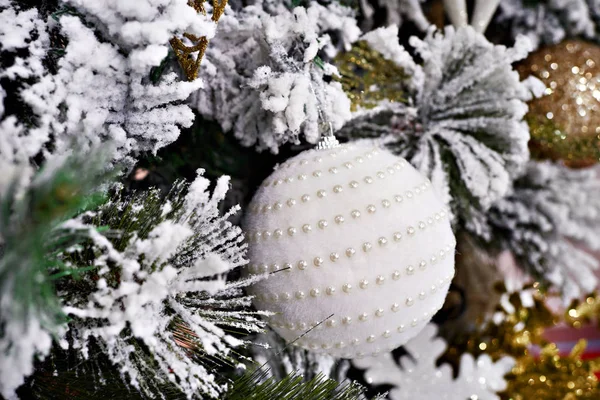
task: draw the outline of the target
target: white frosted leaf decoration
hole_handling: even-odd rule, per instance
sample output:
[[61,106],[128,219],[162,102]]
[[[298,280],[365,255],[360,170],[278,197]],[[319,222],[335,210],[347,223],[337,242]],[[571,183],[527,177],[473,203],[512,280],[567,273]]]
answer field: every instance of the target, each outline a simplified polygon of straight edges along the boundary
[[488,212],[485,238],[511,251],[515,257],[518,265],[534,276],[542,276],[548,281],[562,290],[563,298],[567,301],[590,292],[597,286],[598,280],[594,272],[599,266],[598,260],[575,243],[583,244],[589,249],[596,250],[600,249],[599,227],[600,223],[600,182],[597,169],[593,168],[574,170],[557,163],[530,161],[524,175],[514,182],[514,190],[507,196],[496,203]]

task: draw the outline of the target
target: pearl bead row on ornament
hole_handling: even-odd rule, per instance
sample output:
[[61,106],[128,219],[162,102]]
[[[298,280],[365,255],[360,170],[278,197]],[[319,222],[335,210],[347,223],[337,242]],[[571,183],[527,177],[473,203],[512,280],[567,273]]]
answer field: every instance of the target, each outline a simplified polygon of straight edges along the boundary
[[[332,158],[337,158],[338,155],[342,154],[346,154],[350,151],[356,148],[354,145],[347,145],[338,150],[332,150],[328,152],[323,151],[315,152],[313,157],[308,157],[301,159],[294,159],[287,161],[283,164],[279,165],[274,168],[275,170],[287,168],[289,169],[296,166],[303,166],[308,165],[311,161],[315,163],[323,163],[323,156],[329,156]],[[365,157],[369,153],[373,154],[375,151],[375,154],[379,153],[379,149],[377,147],[373,147],[369,152],[364,153]]]
[[[339,321],[333,317],[327,320],[322,325],[317,321],[311,323],[301,322],[288,322],[278,321],[276,316],[269,320],[270,325],[278,328],[303,332],[313,328],[318,330],[337,327],[341,325],[346,326],[351,325],[354,321],[363,322],[367,322],[371,317],[380,318],[385,315],[386,308],[377,308],[372,313],[363,312],[353,318],[352,316],[345,316]],[[437,285],[433,284],[430,289],[431,294],[435,294],[438,290],[442,290],[444,286],[450,283],[454,275],[450,274],[444,278],[439,280]],[[415,303],[415,298],[422,301],[427,298],[426,291],[421,291],[416,295],[407,297],[404,302],[406,307],[412,307]],[[399,303],[394,303],[387,307],[391,312],[395,313],[401,310],[401,306]]]
[[[280,178],[272,181],[265,180],[261,186],[266,187],[270,185],[277,186],[284,183],[292,183],[295,179],[292,175],[282,179]],[[363,154],[365,156],[358,156],[354,159],[356,163],[361,164],[365,162],[365,159],[373,159],[373,156],[379,154],[378,149],[374,149]],[[328,171],[332,174],[336,174],[340,168],[351,169],[355,166],[352,162],[346,161],[338,167],[331,167]],[[296,163],[292,162],[285,168],[290,168],[297,164],[304,166],[308,164],[308,160],[304,159]],[[315,170],[310,176],[315,178],[319,178],[323,175],[321,170]],[[300,181],[306,180],[310,175],[301,174],[297,176],[297,180]],[[321,163],[323,160],[321,156],[316,156],[313,160],[317,163]],[[329,154],[337,156],[338,152],[333,152]],[[403,159],[403,166],[407,164]]]
[[[259,274],[284,270],[291,273],[294,268],[293,264],[289,262],[285,262],[282,264],[275,263],[270,266],[266,263],[252,264],[248,267],[249,272],[253,274]],[[417,224],[418,229],[411,225],[406,228],[406,232],[409,237],[413,237],[418,232],[424,231],[428,226],[432,226],[436,223],[443,221],[448,215],[444,209],[425,220],[428,222],[420,221]],[[393,233],[391,237],[380,236],[376,241],[380,248],[385,248],[390,241],[396,242],[400,242],[403,237],[402,233],[397,231]],[[351,246],[341,253],[350,259],[355,256],[357,250]],[[363,253],[368,253],[372,251],[374,247],[371,242],[364,242],[361,247]],[[313,267],[320,267],[326,263],[322,257],[318,256],[312,260]],[[340,252],[335,251],[330,253],[329,260],[333,263],[337,262],[340,258]],[[301,270],[308,268],[309,262],[301,260],[296,263],[296,269]],[[435,257],[430,261],[435,262]]]
[[[276,228],[273,232],[266,230],[262,232],[255,232],[251,231],[247,233],[247,239],[250,243],[271,238],[278,239],[284,235],[284,230],[280,228]],[[324,230],[333,222],[337,225],[342,225],[346,220],[343,214],[339,214],[331,219],[322,218],[315,224],[319,229]],[[430,188],[431,184],[427,182],[417,186],[413,190],[405,191],[405,197],[409,199],[414,199],[416,195],[424,193]],[[393,196],[393,201],[386,199],[381,200],[382,207],[386,209],[391,207],[393,203],[399,205],[404,202],[404,197],[398,194]],[[361,217],[362,213],[358,208],[354,208],[346,215],[350,218],[357,219]],[[369,204],[364,209],[368,215],[374,215],[378,208],[373,204]],[[301,231],[308,234],[312,231],[313,225],[309,223],[301,225]],[[286,231],[288,236],[292,237],[300,230],[295,227],[288,227]],[[435,220],[439,220],[440,215],[434,215]]]
[[[390,339],[395,331],[399,334],[405,333],[407,328],[416,328],[421,323],[427,323],[432,315],[434,315],[441,309],[442,305],[433,308],[430,313],[426,312],[422,320],[415,318],[408,325],[401,324],[395,329],[384,330],[380,335],[381,336],[370,335],[362,341],[358,338],[354,338],[348,343],[341,341],[333,343],[324,343],[312,342],[308,339],[301,339],[295,342],[297,345],[308,350],[315,350],[319,349],[328,350],[332,348],[342,349],[351,346],[357,346],[365,342],[370,344],[375,342],[377,338]],[[355,355],[359,358],[365,357],[366,353],[361,351],[354,354],[351,352],[342,353],[342,358],[349,358]],[[382,349],[377,348],[370,354],[376,356],[380,354]],[[383,349],[387,352],[393,351],[394,347],[392,346],[388,346]]]
[[[363,278],[357,284],[345,283],[339,288],[331,286],[324,288],[313,288],[307,291],[299,290],[294,293],[285,292],[280,294],[275,293],[268,295],[257,295],[256,300],[266,303],[276,303],[280,301],[303,300],[309,298],[315,298],[320,297],[323,293],[327,296],[333,296],[337,293],[340,288],[344,293],[349,294],[355,286],[363,290],[367,289],[370,285],[369,279]],[[438,252],[434,253],[430,259],[431,266],[437,262],[437,254],[442,259],[451,253],[453,246],[447,245]],[[386,281],[386,277],[382,275],[378,275],[374,280],[377,288],[383,286]],[[394,281],[398,281],[401,276],[400,270],[396,270],[390,274],[389,278]],[[412,264],[405,268],[406,275],[410,276],[415,273],[416,269]],[[424,271],[427,267],[427,262],[423,260],[418,263],[418,270]],[[408,298],[405,305],[412,306],[411,298]],[[419,294],[419,298],[425,298],[426,294],[424,292]],[[432,286],[431,291],[433,294],[435,291],[435,286]]]
[[[314,152],[312,156],[299,159],[293,158],[281,164],[275,166],[274,170],[286,169],[290,169],[299,166],[305,166],[311,163],[311,162],[320,164],[324,161],[324,157],[337,158],[338,155],[342,154],[346,154],[350,151],[352,151],[357,147],[353,145],[344,146],[340,149],[332,149],[329,151],[322,151]],[[371,158],[373,154],[378,154],[380,149],[377,147],[373,147],[362,154],[366,157]]]
[[[281,201],[277,201],[273,204],[254,205],[250,207],[250,213],[257,214],[261,212],[266,213],[273,211],[279,211],[285,206]],[[377,176],[379,179],[383,179],[389,175],[393,175],[395,170],[400,170],[408,164],[403,160],[387,168],[388,174],[380,170],[376,171],[373,175]],[[300,202],[303,203],[307,203],[311,201],[311,195],[307,193],[297,199],[289,198],[285,203],[290,209]],[[337,184],[332,187],[332,193],[339,194],[344,191],[344,186],[340,184]],[[426,181],[425,183],[415,188],[415,192],[418,194],[421,190],[425,190],[430,186],[430,182]],[[350,189],[356,189],[360,187],[360,182],[353,180],[347,183],[347,185]],[[372,184],[376,181],[370,174],[362,178],[362,181],[367,184]],[[327,196],[327,191],[324,189],[320,189],[315,193],[316,197],[322,199]],[[328,170],[333,173],[337,173],[337,169],[333,167]],[[406,192],[407,196],[412,196],[412,192]],[[321,174],[321,171],[316,171],[312,174]]]

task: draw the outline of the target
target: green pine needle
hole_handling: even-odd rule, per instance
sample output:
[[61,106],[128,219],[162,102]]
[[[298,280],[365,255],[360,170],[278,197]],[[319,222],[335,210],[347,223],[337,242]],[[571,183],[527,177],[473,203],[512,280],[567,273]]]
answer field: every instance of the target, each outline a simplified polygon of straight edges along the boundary
[[100,154],[92,157],[88,155],[79,157],[73,156],[66,159],[59,165],[48,166],[37,173],[27,187],[23,189],[18,186],[18,179],[14,180],[0,198],[0,236],[3,241],[0,246],[0,291],[12,291],[12,312],[10,318],[22,318],[26,320],[29,315],[35,315],[51,330],[58,325],[66,322],[66,317],[63,313],[54,286],[55,280],[69,276],[75,277],[91,269],[87,266],[81,268],[65,263],[56,257],[68,248],[82,241],[84,237],[80,232],[60,228],[60,224],[79,213],[96,207],[104,201],[104,197],[97,191],[100,184],[108,178],[108,174],[103,172],[104,156]]
[[283,400],[351,400],[364,398],[362,387],[354,382],[343,383],[327,378],[320,374],[305,382],[303,377],[293,372],[278,382],[274,377],[267,378],[267,371],[259,369],[252,373],[248,373],[235,380],[230,390],[226,395],[225,400],[270,400],[274,399]]

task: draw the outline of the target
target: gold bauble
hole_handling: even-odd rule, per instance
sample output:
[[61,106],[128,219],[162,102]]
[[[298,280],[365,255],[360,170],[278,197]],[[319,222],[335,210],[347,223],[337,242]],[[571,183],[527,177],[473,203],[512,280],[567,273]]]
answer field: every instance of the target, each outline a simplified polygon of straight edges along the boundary
[[344,91],[348,96],[351,102],[351,110],[355,111],[360,108],[369,109],[376,107],[379,102],[386,100],[390,102],[406,102],[404,91],[405,87],[405,81],[408,77],[402,68],[386,58],[379,52],[370,48],[366,41],[357,41],[349,51],[338,54],[334,61],[341,75],[336,78],[342,85]]
[[600,159],[600,46],[580,40],[567,40],[558,44],[543,48],[533,53],[517,68],[522,78],[532,75],[540,79],[546,86],[545,95],[529,102],[529,111],[526,118],[529,125],[531,134],[530,148],[533,158],[561,160],[571,167],[582,167],[596,164]]

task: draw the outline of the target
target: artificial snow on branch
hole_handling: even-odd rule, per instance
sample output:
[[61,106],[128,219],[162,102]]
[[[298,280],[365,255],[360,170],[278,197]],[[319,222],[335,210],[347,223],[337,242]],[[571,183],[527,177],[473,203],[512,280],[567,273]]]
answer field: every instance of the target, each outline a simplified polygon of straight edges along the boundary
[[[35,113],[36,101],[28,101],[27,90],[32,84],[38,81],[47,74],[43,61],[49,46],[49,37],[46,23],[40,18],[36,9],[22,10],[12,5],[9,0],[0,0],[0,133],[0,158],[3,162],[15,164],[26,162],[40,152],[44,145],[50,140],[49,133],[50,115],[47,120],[41,119],[38,127],[29,127],[22,122],[27,119],[20,115],[9,115],[4,103],[9,100],[14,105],[24,102],[34,109],[30,113]],[[16,96],[10,89],[8,93],[1,85],[11,82],[22,81],[20,96]],[[10,55],[14,55],[14,62],[10,62]]]
[[[227,384],[216,379],[209,360],[220,359],[234,365],[238,363],[231,349],[245,342],[229,332],[234,331],[249,333],[261,331],[264,324],[257,319],[258,313],[248,312],[250,297],[244,295],[242,289],[253,280],[226,282],[224,274],[245,263],[245,247],[240,228],[233,225],[226,219],[240,208],[234,208],[223,216],[219,216],[218,205],[225,195],[229,184],[227,176],[218,180],[212,194],[208,192],[209,182],[201,172],[191,185],[177,183],[165,200],[155,190],[141,196],[118,198],[100,209],[97,213],[89,213],[67,223],[65,227],[80,230],[92,223],[88,231],[89,245],[71,252],[67,258],[75,262],[91,250],[98,254],[93,261],[97,273],[89,277],[89,295],[82,297],[81,282],[75,288],[65,284],[60,291],[78,293],[74,296],[62,295],[68,300],[63,310],[74,319],[69,324],[73,347],[85,358],[89,357],[88,349],[92,337],[119,370],[123,378],[148,397],[160,392],[160,385],[172,384],[188,398],[217,397],[226,389]],[[123,226],[127,230],[115,238],[97,233],[92,225]],[[145,356],[134,343],[143,343],[150,355]],[[149,376],[146,371],[156,371]]]
[[[67,153],[76,143],[83,152],[103,142],[113,141],[115,150],[112,158],[130,166],[140,151],[154,152],[172,142],[179,136],[179,126],[191,126],[194,116],[189,106],[180,103],[201,86],[201,81],[181,82],[175,73],[168,73],[153,84],[149,72],[167,57],[170,37],[185,31],[208,37],[214,36],[214,23],[208,17],[194,13],[185,0],[136,1],[135,6],[126,2],[83,0],[67,0],[59,3],[63,10],[44,20],[35,8],[23,10],[15,3],[4,0],[0,8],[0,51],[15,54],[13,63],[0,71],[0,78],[21,83],[11,97],[23,102],[21,109],[27,109],[28,116],[0,115],[0,122],[3,132],[1,156],[23,162],[39,154],[47,158],[54,154]],[[43,62],[57,55],[55,72],[45,68]],[[62,39],[52,41],[49,37]],[[5,89],[0,94],[5,98]]]
[[23,197],[16,198],[12,190],[3,191],[0,227],[3,255],[0,261],[0,355],[0,390],[4,396],[11,397],[14,391],[33,370],[34,356],[43,359],[50,351],[54,334],[55,344],[73,351],[81,358],[93,361],[98,348],[118,370],[123,380],[147,397],[154,397],[170,385],[188,398],[217,397],[227,389],[227,382],[216,380],[213,365],[215,359],[233,366],[241,364],[232,349],[244,343],[242,335],[263,331],[264,323],[256,318],[266,313],[249,311],[251,298],[243,294],[243,288],[253,282],[253,278],[227,282],[225,274],[245,263],[246,248],[240,228],[232,225],[227,218],[240,209],[237,206],[221,216],[218,207],[228,190],[228,177],[219,178],[211,194],[208,190],[210,182],[200,174],[190,185],[178,182],[166,197],[155,189],[139,194],[115,194],[108,203],[66,221],[61,222],[93,199],[85,196],[98,181],[86,173],[86,162],[80,164],[67,163],[64,167],[46,168],[25,190]]
[[444,352],[447,346],[443,339],[435,337],[437,330],[436,325],[428,324],[419,335],[407,343],[404,347],[409,354],[395,361],[391,353],[386,353],[376,357],[368,357],[351,361],[357,368],[364,369],[364,375],[367,382],[374,385],[386,384],[393,386],[388,395],[389,400],[436,399],[442,400],[465,399],[496,400],[500,398],[495,394],[506,389],[507,385],[504,376],[514,366],[514,360],[510,357],[504,357],[494,363],[489,356],[483,355],[475,359],[469,354],[464,354],[461,358],[459,373],[457,377],[453,378],[452,368],[446,363],[437,368],[436,361]]
[[395,153],[403,156],[430,179],[446,203],[450,204],[457,224],[469,226],[476,230],[482,214],[496,201],[508,193],[512,182],[522,171],[529,157],[528,147],[529,131],[523,117],[527,110],[526,100],[531,96],[530,85],[537,86],[533,81],[522,83],[510,64],[526,56],[530,47],[527,39],[518,40],[513,49],[495,45],[469,27],[457,29],[447,27],[443,33],[430,30],[423,41],[414,37],[409,41],[424,61],[421,67],[414,65],[414,61],[408,60],[401,46],[389,40],[380,40],[387,35],[369,33],[371,47],[406,70],[412,71],[412,81],[407,83],[412,104],[383,102],[373,110],[358,111],[340,133],[351,138],[368,137],[381,137]]
[[525,174],[515,182],[514,191],[491,208],[488,215],[488,226],[484,233],[484,238],[504,249],[509,249],[515,256],[519,265],[536,278],[560,287],[565,301],[593,291],[596,287],[598,281],[593,271],[598,268],[598,261],[576,244],[582,244],[593,250],[600,250],[600,181],[594,169],[582,170],[572,170],[562,165],[549,162],[532,162],[528,164]]
[[320,124],[330,121],[336,130],[350,117],[350,102],[337,82],[324,82],[324,76],[334,74],[336,69],[316,56],[319,50],[330,57],[335,55],[336,49],[332,44],[332,38],[324,32],[338,32],[342,45],[347,47],[361,34],[350,10],[335,3],[325,7],[313,2],[308,8],[296,7],[290,11],[280,4],[275,15],[271,15],[258,6],[248,6],[236,12],[226,12],[219,23],[219,33],[211,42],[201,68],[201,74],[206,83],[206,89],[197,92],[194,103],[204,117],[217,120],[225,131],[231,131],[244,146],[254,146],[259,150],[267,149],[277,154],[279,146],[287,142],[299,143],[301,133],[307,142],[316,143],[320,136]]

